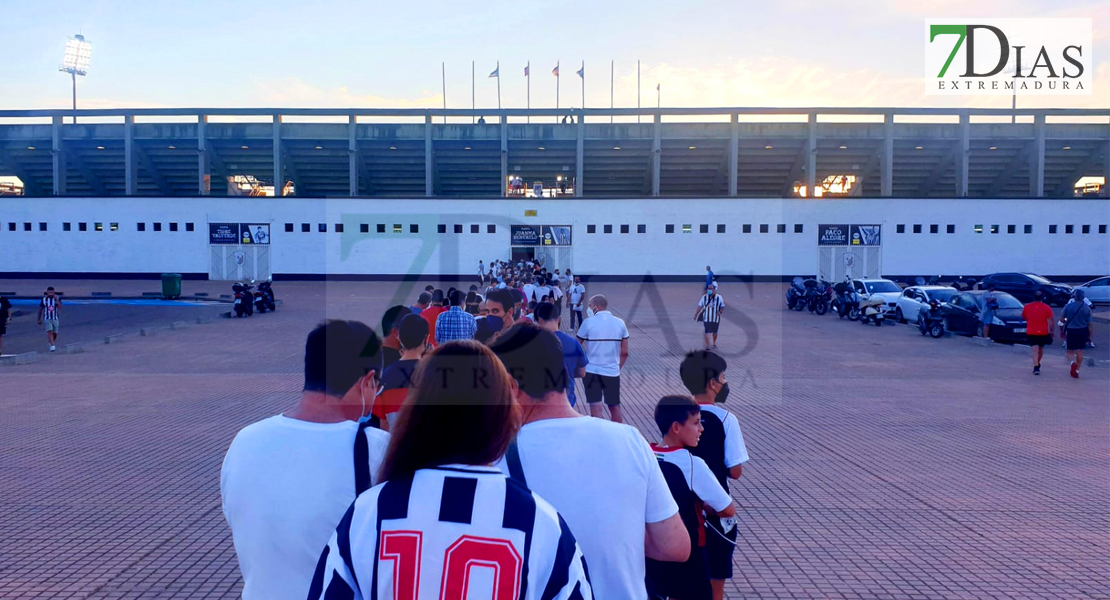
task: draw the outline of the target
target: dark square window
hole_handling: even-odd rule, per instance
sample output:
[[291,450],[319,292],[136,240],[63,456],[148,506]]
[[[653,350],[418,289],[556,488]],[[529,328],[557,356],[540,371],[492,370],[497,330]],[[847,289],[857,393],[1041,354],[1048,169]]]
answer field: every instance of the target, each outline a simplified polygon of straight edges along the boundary
[[463,228],[461,224],[454,224],[453,228],[453,232],[456,234],[462,234],[463,232]]
[[470,229],[470,233],[473,234],[477,234],[480,232],[480,228],[478,224],[471,224]]
[[759,232],[762,233],[768,233],[769,231],[769,225],[767,224],[761,224],[760,227]]
[[703,234],[707,234],[709,231],[709,225],[707,224],[701,224],[699,228],[699,232]]
[[1007,226],[1007,234],[1015,234],[1016,232],[1016,225],[1011,224]]
[[646,233],[646,225],[644,224],[638,224],[637,227],[637,232],[638,234],[642,234]]
[[12,222],[8,222],[8,230],[13,232],[16,231],[16,223]]
[[804,232],[804,225],[802,224],[795,224],[794,227],[794,232],[795,234],[799,234]]
[[587,225],[587,233],[590,234],[595,234],[596,232],[596,225],[592,224],[588,224],[590,225]]
[[904,234],[905,232],[905,225],[903,224],[900,224],[896,225],[896,233],[900,234]]
[[630,226],[627,224],[622,224],[620,227],[620,233],[623,234],[628,234],[630,231]]
[[94,227],[95,231],[100,232],[104,231],[104,227],[102,222],[95,222]]
[[[1085,234],[1089,234],[1090,232],[1090,225],[1082,225],[1082,233]],[[45,224],[42,224],[42,230],[46,231],[45,230]]]
[[716,228],[716,230],[718,234],[722,234],[726,233],[726,225],[724,224],[718,224]]
[[[79,231],[84,232],[86,232],[88,228],[86,222],[79,222]],[[160,231],[160,224],[156,223],[155,225],[155,229],[156,231]]]
[[392,231],[394,234],[398,234],[402,233],[402,228],[403,230],[402,224],[393,224],[392,227]]
[[361,223],[360,226],[360,233],[365,234],[369,233],[369,224],[365,223]]
[[444,224],[439,224],[437,227],[437,232],[440,234],[445,234],[446,232],[446,225]]
[[1073,234],[1074,232],[1074,226],[1069,224],[1065,226],[1065,234]]
[[496,225],[494,224],[487,224],[487,234],[496,234]]
[[[47,223],[43,222],[39,222],[39,231],[47,231]],[[1085,231],[1085,233],[1089,233],[1089,231]],[[1090,226],[1085,226],[1086,227],[1090,228],[1088,227]]]
[[63,222],[63,231],[67,232],[71,231],[71,223],[67,222]]
[[1024,234],[1032,234],[1033,230],[1033,226],[1031,224],[1027,224],[1025,225],[1024,226]]
[[344,231],[344,224],[340,223],[336,223],[333,228],[334,233],[343,233]]
[[413,234],[419,233],[419,225],[417,224],[410,224],[409,231]]
[[[161,232],[162,230],[162,223],[158,222],[154,222],[156,223],[153,223],[153,230],[156,232]],[[84,230],[84,224],[80,224],[82,225],[81,229]]]
[[751,233],[752,231],[752,225],[750,224],[744,224],[742,227],[742,233]]
[[323,233],[327,232],[327,225],[323,223],[319,223],[318,226],[318,232]]
[[384,234],[386,232],[386,228],[385,224],[379,223],[380,224],[376,224],[376,233],[380,233]]
[[1107,232],[1107,225],[1105,224],[1100,224],[1099,227],[1099,231],[1098,229],[1099,234],[1106,234]]
[[933,234],[938,234],[939,232],[939,225],[937,224],[931,224],[930,227],[930,233]]
[[1000,226],[996,224],[992,225],[991,224],[990,234],[995,234],[999,233],[1000,229]]
[[953,224],[950,224],[946,225],[946,233],[949,234],[954,234],[955,232],[955,225]]
[[1057,232],[1057,225],[1050,225],[1049,224],[1048,229],[1049,234],[1056,234]]
[[914,224],[913,227],[913,232],[914,234],[918,234],[922,233],[922,225],[920,224]]
[[186,232],[193,232],[194,230],[194,223],[190,222],[186,223]]
[[169,223],[169,230],[172,232],[177,232],[178,230],[178,223],[174,222],[170,222],[172,223]]
[[141,222],[137,224],[137,231],[138,231],[142,232],[146,230],[146,224]]
[[603,226],[603,233],[607,234],[611,234],[613,231],[613,229],[611,224],[607,224]]
[[114,222],[110,223],[110,230],[113,231],[118,231],[119,227],[119,226],[118,222]]
[[665,227],[665,233],[669,233],[672,234],[675,232],[675,228],[674,224],[666,224]]
[[24,231],[28,231],[28,232],[32,230],[32,223],[28,222],[25,222],[23,227]]
[[306,233],[310,232],[310,225],[307,223],[302,223],[301,226],[301,232]]

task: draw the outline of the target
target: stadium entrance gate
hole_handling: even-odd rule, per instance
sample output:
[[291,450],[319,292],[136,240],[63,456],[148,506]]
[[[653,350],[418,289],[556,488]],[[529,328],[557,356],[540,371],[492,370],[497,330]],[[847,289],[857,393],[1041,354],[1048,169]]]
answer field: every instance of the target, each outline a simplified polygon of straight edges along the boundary
[[882,276],[881,225],[871,225],[823,224],[819,227],[817,279],[825,281],[836,282],[849,278],[878,278]]
[[269,224],[225,223],[209,223],[210,243],[210,262],[208,275],[210,280],[265,280],[272,276],[269,241]]

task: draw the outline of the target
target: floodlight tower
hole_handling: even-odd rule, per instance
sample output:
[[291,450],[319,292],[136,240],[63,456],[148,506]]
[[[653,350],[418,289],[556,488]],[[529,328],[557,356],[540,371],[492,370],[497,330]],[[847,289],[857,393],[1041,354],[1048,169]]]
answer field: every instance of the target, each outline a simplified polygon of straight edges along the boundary
[[76,96],[76,76],[87,76],[87,74],[91,58],[91,43],[85,40],[83,35],[78,34],[67,39],[62,63],[58,70],[71,74],[73,95],[73,106],[74,114],[73,119],[75,124],[77,118],[76,113],[77,109]]

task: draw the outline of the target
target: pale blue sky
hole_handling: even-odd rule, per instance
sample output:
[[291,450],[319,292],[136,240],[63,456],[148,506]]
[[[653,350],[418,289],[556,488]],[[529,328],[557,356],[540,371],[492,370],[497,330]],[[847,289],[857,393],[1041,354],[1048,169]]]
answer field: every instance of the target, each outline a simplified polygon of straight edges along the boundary
[[440,106],[440,61],[447,61],[448,106],[470,106],[470,59],[476,60],[478,106],[496,106],[496,82],[486,77],[500,59],[504,106],[525,105],[524,63],[532,59],[532,106],[553,106],[555,93],[551,67],[562,60],[562,106],[581,105],[579,81],[574,72],[584,58],[587,66],[587,103],[595,107],[609,104],[609,59],[616,60],[616,105],[635,106],[635,60],[643,60],[643,104],[655,105],[654,84],[662,82],[664,106],[776,105],[797,106],[869,105],[874,106],[1008,106],[1009,98],[925,97],[918,64],[927,40],[925,19],[944,17],[1089,17],[1094,20],[1095,94],[1087,97],[1022,99],[1025,106],[1110,106],[1110,35],[1110,2],[1070,0],[1064,10],[1050,0],[933,0],[876,0],[849,2],[673,0],[508,2],[411,1],[389,2],[258,0],[223,1],[99,0],[0,0],[4,24],[0,38],[0,108],[68,107],[70,81],[57,70],[66,36],[81,32],[95,45],[90,76],[79,81],[79,103],[85,107],[191,107]]

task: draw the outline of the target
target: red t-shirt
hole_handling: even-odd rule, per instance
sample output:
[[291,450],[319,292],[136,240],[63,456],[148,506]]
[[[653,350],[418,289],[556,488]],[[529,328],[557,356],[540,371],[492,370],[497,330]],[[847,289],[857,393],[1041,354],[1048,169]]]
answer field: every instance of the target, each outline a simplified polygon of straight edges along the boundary
[[436,324],[438,316],[447,310],[445,307],[432,305],[423,310],[419,315],[429,323],[429,335],[428,340],[431,345],[435,346],[437,345],[435,340]]
[[1051,327],[1051,322],[1054,317],[1052,309],[1046,303],[1034,301],[1024,306],[1022,313],[1022,317],[1027,323],[1027,334],[1033,336],[1041,336],[1050,335]]

